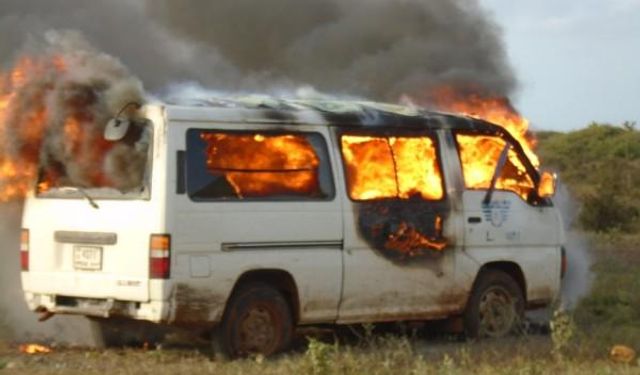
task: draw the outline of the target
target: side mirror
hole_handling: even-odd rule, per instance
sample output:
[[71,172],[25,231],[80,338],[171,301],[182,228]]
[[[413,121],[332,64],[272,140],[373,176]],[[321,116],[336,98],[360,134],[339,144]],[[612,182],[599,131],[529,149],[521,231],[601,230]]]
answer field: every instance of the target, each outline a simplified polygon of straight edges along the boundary
[[540,177],[540,180],[538,184],[537,191],[537,195],[542,198],[550,198],[554,196],[556,192],[556,188],[557,178],[556,174],[548,171],[543,171]]
[[[117,115],[109,120],[104,130],[104,139],[110,141],[118,141],[124,138],[131,124],[131,119],[135,111],[141,109],[141,104],[134,102],[129,102],[121,108]],[[122,117],[124,112],[126,117]]]
[[116,117],[109,120],[105,128],[104,133],[104,139],[111,141],[118,141],[122,139],[126,134],[130,125],[130,120]]

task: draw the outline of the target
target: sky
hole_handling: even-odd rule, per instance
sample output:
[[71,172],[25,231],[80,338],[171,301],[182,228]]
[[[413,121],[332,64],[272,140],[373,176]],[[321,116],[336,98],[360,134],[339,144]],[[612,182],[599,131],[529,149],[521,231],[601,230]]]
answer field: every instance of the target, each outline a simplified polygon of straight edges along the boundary
[[516,106],[532,123],[534,129],[566,131],[584,127],[593,121],[620,124],[625,121],[635,121],[640,128],[640,0],[548,0],[526,1],[502,0],[480,0],[503,30],[507,51],[520,82],[519,90],[515,98]]

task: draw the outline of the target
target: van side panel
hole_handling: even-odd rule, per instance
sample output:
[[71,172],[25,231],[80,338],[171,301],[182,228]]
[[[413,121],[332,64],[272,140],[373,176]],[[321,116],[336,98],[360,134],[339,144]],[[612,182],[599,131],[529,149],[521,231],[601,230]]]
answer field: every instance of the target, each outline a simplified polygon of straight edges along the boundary
[[[167,202],[167,225],[172,237],[173,261],[170,322],[186,325],[197,325],[219,321],[236,282],[245,272],[264,269],[283,270],[292,276],[297,287],[300,303],[300,323],[335,322],[342,283],[342,230],[341,201],[338,194],[330,200],[272,201],[194,201],[186,194],[176,194],[177,172],[177,152],[186,150],[186,129],[273,130],[273,126],[238,124],[231,125],[211,122],[173,122],[171,128],[170,139],[168,188],[170,193]],[[311,132],[322,134],[328,146],[327,127],[298,126],[278,127],[278,131]],[[331,160],[333,170],[335,161]]]

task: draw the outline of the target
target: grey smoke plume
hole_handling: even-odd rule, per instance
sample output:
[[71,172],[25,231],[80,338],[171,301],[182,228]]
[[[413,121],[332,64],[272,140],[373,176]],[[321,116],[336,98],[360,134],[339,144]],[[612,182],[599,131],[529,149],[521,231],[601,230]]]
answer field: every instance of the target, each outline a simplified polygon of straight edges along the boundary
[[250,0],[186,1],[148,0],[146,10],[170,30],[190,40],[215,50],[237,69],[250,74],[259,81],[289,80],[299,84],[309,84],[322,91],[354,94],[372,98],[396,101],[403,94],[421,93],[442,85],[459,85],[502,96],[509,95],[516,83],[508,66],[498,30],[475,1],[463,0],[312,0],[283,0],[261,1]]
[[142,83],[130,75],[127,69],[114,58],[96,50],[78,33],[70,31],[62,32],[50,31],[45,33],[44,39],[31,39],[20,53],[27,57],[18,59],[13,75],[6,76],[0,84],[0,97],[6,98],[0,113],[0,162],[17,162],[21,170],[29,172],[14,176],[1,175],[0,193],[4,185],[27,184],[37,172],[38,164],[45,166],[48,172],[53,171],[53,177],[63,183],[79,186],[113,186],[123,190],[140,184],[143,173],[134,174],[126,168],[115,169],[124,154],[131,160],[144,159],[146,150],[139,151],[130,146],[124,149],[118,144],[106,142],[102,137],[106,123],[130,102],[143,103]]
[[573,226],[577,220],[579,209],[577,202],[571,196],[566,186],[560,183],[554,202],[562,212],[566,235],[566,243],[565,247],[567,256],[568,267],[567,272],[563,281],[561,293],[561,302],[564,308],[571,309],[575,308],[582,297],[586,296],[589,292],[594,279],[594,275],[591,270],[594,261],[589,242],[582,233]]
[[4,0],[0,6],[0,60],[6,61],[24,41],[26,35],[35,35],[50,28],[72,28],[80,30],[101,50],[121,58],[152,92],[160,92],[170,83],[193,81],[224,91],[266,91],[273,87],[311,85],[320,91],[361,96],[373,99],[397,101],[402,94],[419,95],[444,84],[468,88],[490,95],[507,96],[513,92],[516,83],[506,58],[499,30],[480,7],[477,0],[246,0],[137,0],[96,0],[91,2],[80,0]]
[[40,341],[49,341],[53,339],[58,343],[80,344],[85,345],[92,343],[92,338],[88,323],[84,318],[68,316],[58,316],[44,323],[38,323],[37,315],[29,311],[23,297],[23,293],[20,284],[20,262],[19,258],[21,202],[13,202],[11,203],[0,203],[0,253],[4,259],[0,263],[0,323],[0,340],[13,339],[23,342]]

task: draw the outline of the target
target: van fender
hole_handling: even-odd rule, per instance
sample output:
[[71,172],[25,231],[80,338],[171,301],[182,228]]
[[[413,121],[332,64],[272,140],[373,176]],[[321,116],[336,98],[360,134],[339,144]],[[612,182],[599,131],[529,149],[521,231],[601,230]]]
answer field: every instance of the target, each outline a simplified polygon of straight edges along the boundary
[[271,268],[250,268],[241,271],[236,278],[216,278],[190,279],[182,281],[174,281],[169,298],[171,305],[169,323],[188,328],[206,328],[221,321],[227,305],[232,296],[244,285],[251,283],[264,283],[274,287],[281,292],[287,301],[291,305],[292,315],[297,323],[300,317],[298,288],[293,276],[288,272],[281,269]]
[[486,268],[492,268],[502,270],[511,276],[522,288],[528,307],[544,306],[549,304],[558,297],[560,289],[560,277],[559,264],[561,255],[559,246],[558,249],[520,249],[516,250],[508,248],[483,248],[471,249],[461,252],[462,256],[458,257],[457,264],[459,271],[456,278],[458,285],[463,285],[470,293],[479,274]]
[[[277,289],[286,299],[290,306],[294,322],[298,322],[300,317],[300,299],[298,289],[298,284],[292,274],[285,270],[272,268],[257,269],[245,270],[236,280],[233,287],[230,290],[224,303],[223,312],[232,295],[242,288],[245,285],[255,283],[264,283]],[[222,319],[222,314],[221,312],[217,320],[218,321]]]

